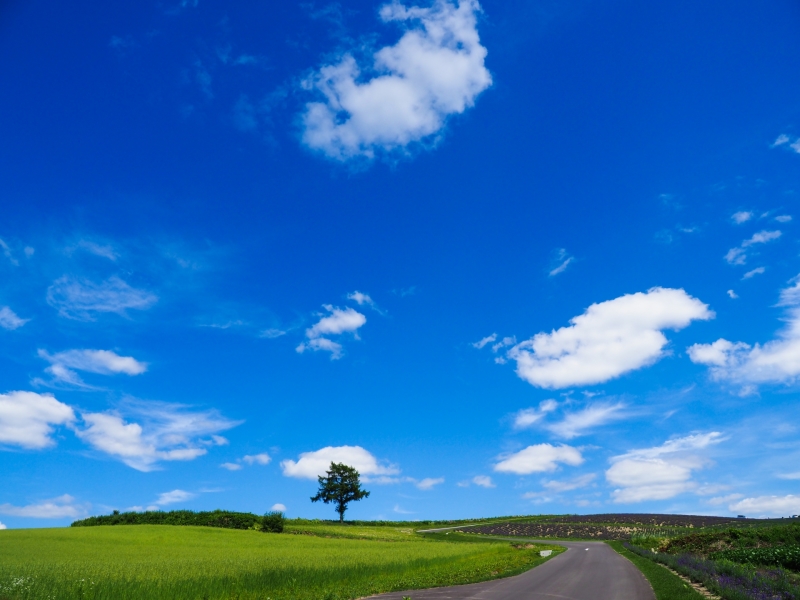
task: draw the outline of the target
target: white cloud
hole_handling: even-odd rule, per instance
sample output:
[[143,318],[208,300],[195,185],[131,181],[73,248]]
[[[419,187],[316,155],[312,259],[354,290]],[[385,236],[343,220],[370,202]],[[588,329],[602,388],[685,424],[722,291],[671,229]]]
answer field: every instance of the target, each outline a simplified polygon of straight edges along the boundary
[[553,277],[565,271],[574,259],[564,248],[561,248],[556,251],[554,262],[548,276]]
[[7,529],[7,526],[1,522],[0,523],[0,530],[4,530]]
[[728,289],[727,294],[731,299],[737,299],[739,296],[736,294],[734,290],[729,290]]
[[160,494],[158,498],[154,503],[155,505],[160,506],[184,502],[191,499],[195,498],[198,494],[178,489],[172,491]]
[[240,470],[243,468],[241,464],[227,462],[221,464],[220,467],[226,469],[230,471],[235,471]]
[[558,406],[558,402],[552,399],[548,399],[541,402],[538,409],[534,408],[529,408],[523,409],[517,412],[514,417],[513,429],[524,429],[530,427],[541,420],[546,414],[555,410]]
[[304,82],[304,89],[319,91],[325,101],[309,102],[302,117],[304,144],[336,160],[345,160],[356,157],[374,158],[376,152],[402,150],[412,143],[419,142],[441,131],[450,115],[461,113],[473,105],[476,97],[491,84],[491,76],[484,64],[486,49],[480,44],[476,24],[476,12],[481,9],[476,0],[460,0],[457,5],[445,0],[435,0],[430,8],[407,7],[397,1],[380,8],[380,17],[385,22],[397,21],[406,29],[396,45],[383,47],[373,55],[372,77],[363,73],[352,54],[344,54],[337,63],[324,66]]
[[128,422],[115,412],[82,414],[85,428],[76,430],[76,434],[84,441],[98,450],[118,459],[132,468],[145,472],[156,470],[160,461],[189,461],[206,454],[208,445],[220,445],[214,434],[240,424],[226,419],[213,410],[198,412],[188,411],[182,406],[153,402],[143,403],[132,403],[127,407],[142,423]]
[[115,313],[125,317],[128,309],[144,310],[152,306],[159,299],[155,295],[147,291],[134,288],[118,277],[114,276],[101,283],[75,279],[64,275],[55,281],[47,290],[47,302],[53,307],[57,309],[60,316],[76,320],[93,321],[97,313]]
[[759,267],[749,271],[743,275],[742,280],[746,280],[751,278],[755,276],[756,275],[762,274],[766,271],[765,267]]
[[394,475],[399,473],[399,469],[391,465],[383,465],[379,463],[378,459],[365,449],[359,446],[344,446],[334,447],[328,446],[316,451],[301,453],[298,460],[283,460],[280,464],[285,476],[298,478],[313,479],[325,474],[332,462],[342,463],[354,468],[363,476],[373,476]]
[[793,480],[800,480],[800,471],[797,472],[780,474],[777,476],[782,479]]
[[752,219],[754,215],[752,211],[740,211],[733,214],[731,218],[734,223],[738,224],[742,224]]
[[738,493],[728,494],[729,495],[723,496],[713,497],[708,500],[707,503],[713,506],[717,506],[730,503],[743,497],[743,495]]
[[792,220],[792,216],[788,215],[779,215],[775,217],[775,220],[781,223],[785,223],[793,221]]
[[0,250],[2,250],[3,255],[8,259],[11,264],[18,267],[19,263],[18,260],[14,257],[10,247],[1,237],[0,240]]
[[749,498],[745,498],[729,506],[730,511],[740,513],[747,513],[759,515],[784,516],[788,516],[800,514],[800,495],[790,495],[783,496],[762,496]]
[[624,417],[626,415],[622,412],[625,407],[623,403],[619,402],[615,404],[603,403],[599,403],[591,405],[582,410],[572,413],[567,414],[562,421],[551,425],[547,427],[550,431],[563,438],[570,439],[583,435],[587,430]]
[[763,230],[756,233],[750,238],[742,242],[740,246],[730,249],[724,258],[730,265],[745,265],[747,257],[746,248],[750,247],[757,244],[764,244],[778,239],[782,236],[782,232],[778,230],[771,231]]
[[331,314],[322,316],[316,324],[306,330],[307,341],[300,344],[296,349],[299,354],[308,349],[316,351],[327,351],[331,353],[331,361],[342,357],[342,345],[322,336],[339,335],[345,333],[353,333],[354,337],[358,339],[357,330],[366,323],[366,316],[351,308],[342,309],[327,304],[322,306]]
[[0,514],[30,518],[64,518],[69,517],[74,518],[80,516],[86,512],[85,506],[75,504],[75,498],[66,494],[59,497],[37,503],[19,507],[6,503],[0,505]]
[[496,487],[492,481],[491,477],[482,475],[474,476],[471,481],[476,485],[481,487],[488,488],[492,488]]
[[286,512],[287,510],[286,506],[281,503],[277,503],[272,506],[270,510],[273,511]]
[[734,343],[724,339],[720,339],[710,344],[695,344],[686,349],[692,362],[708,366],[712,379],[750,386],[761,383],[794,383],[800,375],[800,275],[790,282],[791,286],[782,290],[779,305],[787,307],[787,326],[777,334],[777,338],[761,345],[757,343],[752,346],[743,342]]
[[783,145],[788,143],[790,140],[789,136],[785,134],[780,134],[773,143],[772,146],[775,147]]
[[147,363],[140,362],[130,356],[121,356],[112,351],[104,350],[78,349],[65,351],[51,355],[44,350],[40,349],[38,355],[52,364],[45,370],[56,379],[68,383],[79,385],[83,385],[82,381],[75,371],[77,370],[106,375],[110,375],[122,373],[133,376],[144,373],[147,369]]
[[255,455],[246,455],[241,459],[250,466],[255,464],[262,465],[267,465],[271,461],[271,457],[266,453],[260,453]]
[[111,245],[103,245],[87,240],[81,240],[76,246],[76,248],[84,250],[95,255],[115,262],[119,256]]
[[54,425],[67,425],[76,419],[73,410],[67,405],[60,402],[50,394],[41,394],[23,391],[13,391],[6,394],[0,394],[0,444],[15,445],[31,449],[42,449],[56,444],[51,437]]
[[271,328],[261,332],[260,337],[270,339],[274,339],[282,336],[286,334],[287,332],[283,330],[275,328]]
[[377,311],[379,310],[376,304],[371,297],[367,294],[362,293],[358,291],[353,292],[349,294],[348,293],[347,298],[356,302],[360,306],[365,305],[369,306]]
[[542,482],[543,487],[552,492],[556,493],[575,490],[587,486],[595,479],[596,475],[590,473],[570,480],[560,481],[553,480]]
[[514,454],[498,457],[502,459],[493,467],[496,472],[512,473],[522,475],[538,472],[551,472],[557,469],[559,463],[575,466],[582,464],[584,460],[578,449],[565,445],[554,446],[546,443],[536,445],[532,445]]
[[706,320],[715,317],[707,306],[681,289],[653,288],[646,293],[629,294],[609,301],[591,305],[585,313],[570,320],[571,325],[548,333],[543,332],[512,347],[507,353],[508,358],[517,362],[517,375],[535,386],[551,389],[602,383],[625,373],[654,363],[664,355],[663,349],[668,342],[661,329],[682,329],[695,320]]
[[418,489],[423,490],[430,490],[435,486],[444,483],[445,479],[443,478],[424,478],[415,484]]
[[612,466],[604,473],[608,482],[619,487],[612,494],[614,501],[618,503],[630,503],[648,500],[661,500],[671,498],[681,493],[694,489],[697,484],[691,480],[693,471],[702,468],[708,461],[698,453],[712,445],[722,442],[725,438],[718,431],[705,434],[696,434],[670,440],[656,447],[634,450],[611,459]]
[[14,330],[22,326],[31,319],[23,319],[16,315],[12,309],[8,306],[0,307],[0,327],[9,330]]
[[478,349],[481,349],[488,344],[496,341],[497,337],[497,333],[494,333],[481,339],[480,341],[472,343],[472,346]]

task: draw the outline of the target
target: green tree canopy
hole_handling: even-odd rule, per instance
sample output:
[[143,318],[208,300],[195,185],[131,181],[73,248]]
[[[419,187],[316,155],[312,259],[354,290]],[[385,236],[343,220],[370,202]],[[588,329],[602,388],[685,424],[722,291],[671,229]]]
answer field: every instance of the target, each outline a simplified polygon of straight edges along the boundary
[[311,498],[312,502],[322,501],[327,504],[336,503],[336,510],[339,514],[340,522],[343,522],[348,503],[360,500],[369,496],[371,492],[361,489],[358,470],[345,464],[332,462],[325,476],[318,476],[319,488],[318,493]]

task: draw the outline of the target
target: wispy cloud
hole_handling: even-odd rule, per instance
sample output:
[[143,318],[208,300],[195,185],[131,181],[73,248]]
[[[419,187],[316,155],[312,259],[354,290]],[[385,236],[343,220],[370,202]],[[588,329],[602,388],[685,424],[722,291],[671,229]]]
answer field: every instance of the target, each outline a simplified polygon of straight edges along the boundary
[[670,498],[695,488],[697,484],[692,481],[692,472],[703,467],[708,462],[703,454],[704,450],[727,439],[719,432],[712,432],[705,434],[695,434],[670,440],[659,446],[636,450],[611,458],[612,465],[605,473],[607,481],[612,485],[619,486],[612,494],[614,501],[618,503],[633,503],[648,500],[661,500]]
[[755,276],[756,275],[762,274],[766,271],[765,267],[759,267],[749,271],[743,275],[742,280],[746,280],[751,278]]
[[433,489],[437,485],[444,483],[445,479],[443,478],[425,478],[415,483],[416,487],[421,490],[425,491]]
[[0,250],[5,257],[12,265],[17,266],[19,265],[19,261],[15,258],[9,245],[0,237]]
[[304,89],[322,94],[323,100],[308,103],[302,116],[302,140],[305,145],[333,159],[344,161],[356,157],[371,159],[379,152],[401,151],[410,145],[435,135],[444,128],[448,116],[461,113],[473,105],[477,96],[491,84],[491,76],[484,64],[486,50],[479,42],[476,14],[481,9],[476,0],[461,0],[457,5],[445,0],[436,0],[429,8],[407,7],[397,1],[380,8],[382,22],[397,22],[405,27],[405,33],[395,45],[383,47],[374,54],[372,67],[365,74],[351,53],[344,54],[335,63],[324,66],[303,82]]
[[567,414],[562,421],[549,425],[548,429],[559,437],[570,439],[583,435],[590,429],[624,418],[626,414],[623,410],[627,407],[621,402],[615,403],[595,403],[581,410]]
[[242,463],[252,466],[253,465],[268,465],[271,461],[271,457],[266,452],[253,455],[246,455],[238,459],[234,463],[228,462],[221,464],[220,466],[228,470],[235,471],[241,470],[243,467]]
[[770,231],[764,230],[754,234],[751,238],[743,241],[740,246],[730,249],[724,257],[727,262],[732,265],[745,265],[747,258],[747,248],[757,244],[764,244],[778,239],[782,236],[782,232],[778,230]]
[[44,350],[40,349],[37,354],[51,364],[46,370],[57,381],[83,387],[87,387],[75,371],[82,371],[105,375],[124,374],[132,376],[144,373],[147,369],[147,363],[141,362],[130,356],[121,356],[112,351],[104,350],[79,349],[64,351],[51,355]]
[[755,214],[751,211],[738,211],[731,216],[732,221],[736,224],[742,224],[752,219]]
[[118,277],[114,276],[100,283],[63,276],[55,281],[47,290],[47,301],[63,317],[76,320],[91,321],[95,319],[98,313],[114,313],[126,317],[128,309],[141,310],[150,308],[158,299],[156,295],[148,291],[134,288]]
[[0,514],[28,518],[42,518],[46,519],[71,518],[75,518],[81,516],[87,512],[89,506],[85,505],[77,504],[75,498],[66,494],[55,498],[24,506],[16,506],[6,503],[0,505]]
[[[159,463],[165,461],[185,461],[192,460],[207,453],[207,447],[228,443],[218,433],[234,427],[241,423],[224,418],[215,410],[193,411],[184,406],[157,402],[129,401],[124,407],[128,416],[124,417],[119,411],[100,413],[82,413],[83,427],[75,429],[78,437],[98,450],[121,461],[134,469],[145,472],[159,468]],[[134,418],[139,422],[127,420]]]
[[574,257],[568,254],[564,248],[557,249],[557,250],[549,272],[549,276],[553,277],[564,272],[573,261]]
[[0,327],[9,330],[14,330],[26,324],[31,319],[21,319],[9,306],[0,307]]
[[518,411],[514,416],[513,428],[519,430],[529,428],[540,421],[549,413],[553,412],[558,406],[558,402],[552,399],[548,399],[540,402],[538,409],[534,408],[528,408]]
[[478,475],[473,477],[471,481],[474,484],[480,487],[488,488],[492,488],[496,487],[491,478],[491,477],[483,475]]

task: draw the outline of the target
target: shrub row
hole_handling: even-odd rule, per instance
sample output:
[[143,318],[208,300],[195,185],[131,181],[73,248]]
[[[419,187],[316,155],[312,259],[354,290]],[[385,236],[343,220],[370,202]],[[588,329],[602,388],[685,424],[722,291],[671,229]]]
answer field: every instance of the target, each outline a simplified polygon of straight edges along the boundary
[[706,556],[719,551],[740,548],[756,548],[768,546],[800,545],[800,525],[796,524],[756,528],[731,528],[723,531],[698,533],[687,535],[671,540],[660,549],[668,553],[688,553]]
[[645,549],[623,542],[623,546],[631,552],[663,564],[699,583],[725,600],[800,600],[800,590],[791,580],[785,571],[780,569],[760,570],[726,560],[715,561],[701,558],[688,554],[673,555]]
[[755,565],[775,566],[800,571],[800,546],[795,545],[793,546],[783,546],[760,548],[738,548],[712,553],[709,558],[729,560],[738,563],[747,563]]
[[186,510],[169,511],[123,512],[115,511],[110,515],[95,516],[73,522],[70,527],[106,526],[113,525],[138,525],[143,524],[156,525],[201,526],[235,529],[253,529],[268,532],[283,532],[284,513],[274,512],[268,513],[263,517],[250,513],[244,513],[218,510],[212,511],[198,512]]

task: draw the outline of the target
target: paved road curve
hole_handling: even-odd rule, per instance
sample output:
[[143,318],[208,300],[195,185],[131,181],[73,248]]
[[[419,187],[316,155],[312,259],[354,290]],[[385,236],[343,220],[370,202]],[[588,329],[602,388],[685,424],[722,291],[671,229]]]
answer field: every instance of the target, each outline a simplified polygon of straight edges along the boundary
[[557,544],[568,547],[567,551],[539,566],[518,576],[481,583],[430,589],[388,593],[371,597],[389,600],[401,600],[404,595],[416,600],[656,600],[653,591],[649,583],[635,566],[603,542],[564,542],[542,541],[541,543]]

